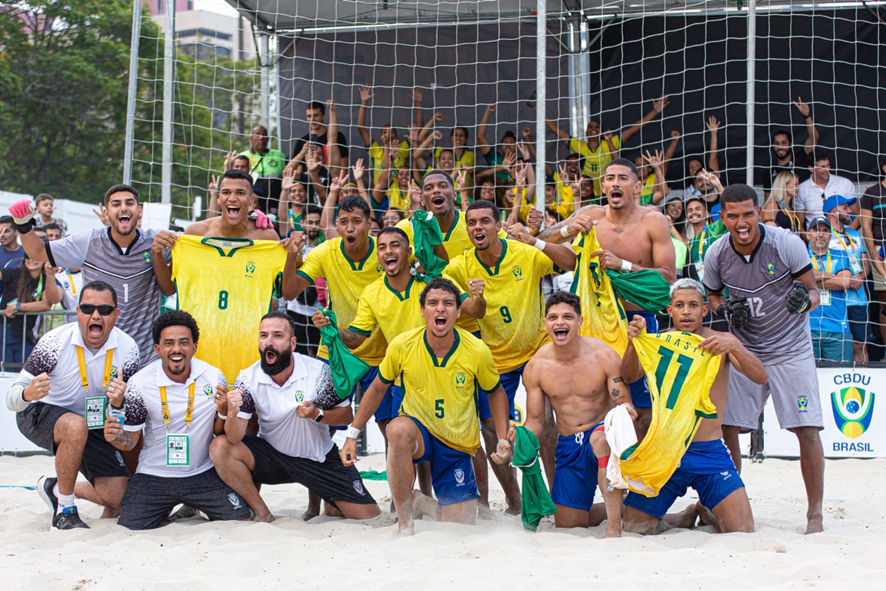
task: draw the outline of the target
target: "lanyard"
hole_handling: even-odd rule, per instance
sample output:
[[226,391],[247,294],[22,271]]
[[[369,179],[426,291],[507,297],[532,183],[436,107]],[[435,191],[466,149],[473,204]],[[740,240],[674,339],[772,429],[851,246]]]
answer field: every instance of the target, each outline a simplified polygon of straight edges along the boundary
[[[186,432],[187,432],[192,421],[196,381],[196,380],[188,387],[188,400],[185,420]],[[166,390],[162,385],[159,389],[161,402],[162,412],[164,424],[169,432],[170,426],[170,416]]]
[[38,285],[37,289],[35,293],[35,300],[39,300],[41,297],[43,292],[44,286],[44,275],[41,273],[38,283]]
[[72,295],[75,296],[77,295],[77,291],[70,270],[66,268],[65,272],[68,278]]
[[263,163],[264,155],[260,155],[258,162],[257,161],[254,165],[253,162],[253,156],[254,152],[250,151],[250,173],[251,173],[255,172],[256,168]]
[[[82,347],[76,346],[79,367],[82,389],[89,389],[89,384],[86,369],[85,359]],[[114,349],[109,349],[106,354],[103,382],[102,383],[102,388],[108,388],[113,358]]]
[[[843,240],[841,234],[832,229],[832,234],[837,238],[847,255],[850,254],[850,250],[846,244]],[[847,238],[849,238],[848,233],[847,234]],[[850,238],[850,242],[852,242],[851,240]]]
[[779,201],[779,204],[784,212],[789,217],[792,231],[799,233],[800,229],[800,222],[798,216],[790,209],[785,205],[783,201]]
[[703,258],[703,254],[705,247],[705,238],[707,230],[707,225],[699,236],[698,255],[699,261],[704,262]]
[[[826,272],[830,274],[831,272],[831,257],[830,252],[828,252],[826,262]],[[813,265],[816,270],[820,270],[819,267],[818,260],[814,254],[812,254],[811,257]]]

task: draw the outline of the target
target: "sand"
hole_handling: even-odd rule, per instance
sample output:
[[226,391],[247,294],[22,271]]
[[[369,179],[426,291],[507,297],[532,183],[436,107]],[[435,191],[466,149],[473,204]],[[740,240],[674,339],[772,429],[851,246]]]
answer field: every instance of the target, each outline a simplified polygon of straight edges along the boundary
[[[469,527],[421,520],[412,539],[396,539],[394,517],[386,513],[390,498],[386,482],[366,481],[366,486],[381,503],[383,515],[369,524],[319,517],[306,524],[299,517],[307,506],[307,491],[298,485],[264,487],[265,500],[279,519],[275,524],[211,523],[196,518],[148,532],[130,532],[110,520],[99,520],[100,508],[80,500],[80,511],[92,530],[49,531],[50,512],[34,489],[0,488],[1,589],[74,590],[351,589],[552,589],[641,588],[659,591],[691,589],[886,589],[886,494],[886,460],[828,460],[826,468],[825,533],[805,537],[805,500],[798,462],[771,459],[759,464],[746,464],[744,474],[757,524],[754,534],[713,535],[708,528],[672,531],[653,538],[627,534],[622,539],[602,541],[603,527],[574,532],[558,531],[546,520],[535,534],[523,531],[518,518],[503,515],[503,495],[497,487],[491,494],[496,520]],[[45,456],[19,458],[0,456],[0,485],[33,485],[41,474],[54,472],[52,458]],[[359,469],[383,469],[383,457],[375,455],[360,460]],[[674,504],[680,510],[696,498],[691,493]]]

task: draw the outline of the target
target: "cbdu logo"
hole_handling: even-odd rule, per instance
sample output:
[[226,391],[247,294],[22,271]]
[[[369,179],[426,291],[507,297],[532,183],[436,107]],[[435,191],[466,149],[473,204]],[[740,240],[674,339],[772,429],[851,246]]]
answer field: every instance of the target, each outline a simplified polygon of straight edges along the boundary
[[848,387],[831,394],[834,417],[837,427],[845,436],[853,439],[861,436],[870,427],[874,404],[874,393],[855,387]]
[[466,382],[466,375],[464,372],[458,371],[455,377],[455,383],[457,389],[464,389]]

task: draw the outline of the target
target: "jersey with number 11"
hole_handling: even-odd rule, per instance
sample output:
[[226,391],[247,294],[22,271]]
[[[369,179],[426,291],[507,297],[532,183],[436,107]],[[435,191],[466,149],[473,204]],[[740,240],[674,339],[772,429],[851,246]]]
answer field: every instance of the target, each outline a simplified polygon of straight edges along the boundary
[[177,289],[178,309],[189,312],[196,320],[201,333],[196,357],[222,370],[230,384],[234,382],[238,373],[258,360],[258,327],[262,316],[269,311],[276,281],[282,272],[286,261],[286,248],[273,241],[181,235],[173,251],[172,277]]

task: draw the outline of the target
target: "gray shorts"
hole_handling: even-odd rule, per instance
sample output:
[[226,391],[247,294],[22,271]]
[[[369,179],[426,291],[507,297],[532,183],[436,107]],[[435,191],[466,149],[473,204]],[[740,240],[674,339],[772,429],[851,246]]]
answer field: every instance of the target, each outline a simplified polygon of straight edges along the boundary
[[118,524],[133,530],[153,529],[161,526],[173,508],[179,504],[185,504],[205,513],[212,520],[244,520],[250,518],[251,512],[245,502],[229,487],[222,481],[214,469],[187,478],[161,477],[144,474],[136,474],[130,478],[127,489],[121,501]]
[[816,366],[813,357],[800,360],[764,364],[769,376],[768,384],[758,385],[733,368],[730,372],[726,406],[723,416],[723,425],[740,427],[743,432],[752,431],[757,428],[759,417],[771,393],[779,424],[783,430],[801,427],[816,427],[823,430],[823,420]]

